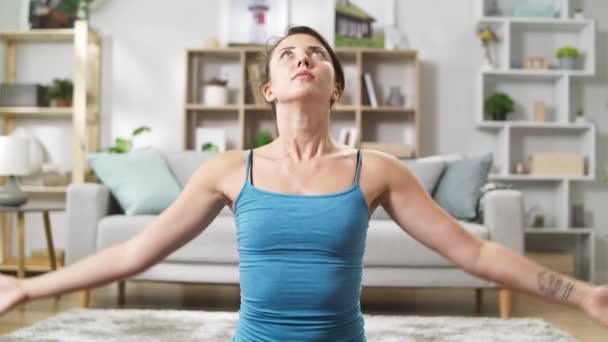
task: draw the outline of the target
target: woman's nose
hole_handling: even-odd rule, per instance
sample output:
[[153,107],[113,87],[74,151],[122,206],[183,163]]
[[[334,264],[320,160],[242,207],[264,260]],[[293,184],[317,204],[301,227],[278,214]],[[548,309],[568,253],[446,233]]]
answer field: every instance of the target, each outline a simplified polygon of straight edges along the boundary
[[303,65],[308,68],[309,66],[310,68],[310,62],[308,58],[308,56],[304,55],[298,59],[298,63],[297,66],[300,67]]

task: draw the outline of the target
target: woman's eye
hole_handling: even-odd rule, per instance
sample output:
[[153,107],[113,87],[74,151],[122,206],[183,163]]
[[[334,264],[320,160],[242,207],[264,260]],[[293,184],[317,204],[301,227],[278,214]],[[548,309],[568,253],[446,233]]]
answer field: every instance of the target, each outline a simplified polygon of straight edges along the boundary
[[287,50],[285,51],[283,51],[280,56],[281,57],[283,57],[287,55],[291,55],[292,53],[291,51]]
[[313,55],[324,56],[324,53],[322,51],[318,50],[313,50],[312,53]]

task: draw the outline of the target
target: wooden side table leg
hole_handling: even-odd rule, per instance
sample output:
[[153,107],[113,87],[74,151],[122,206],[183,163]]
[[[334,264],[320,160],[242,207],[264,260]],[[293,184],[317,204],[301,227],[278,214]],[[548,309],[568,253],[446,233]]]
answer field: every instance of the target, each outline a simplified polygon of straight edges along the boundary
[[51,229],[49,213],[48,211],[43,211],[43,216],[45,233],[46,237],[47,247],[49,255],[50,266],[52,270],[56,270],[56,259]]
[[22,212],[18,212],[17,215],[18,240],[18,267],[17,274],[19,279],[23,279],[25,276],[25,234],[24,213]]
[[90,304],[90,289],[85,289],[87,290],[82,290],[80,293],[80,306],[83,308],[88,308]]
[[[45,210],[43,213],[43,217],[45,233],[48,253],[51,271],[55,271],[57,269],[56,258],[51,228],[49,212]],[[56,296],[54,300],[59,300],[62,296]]]

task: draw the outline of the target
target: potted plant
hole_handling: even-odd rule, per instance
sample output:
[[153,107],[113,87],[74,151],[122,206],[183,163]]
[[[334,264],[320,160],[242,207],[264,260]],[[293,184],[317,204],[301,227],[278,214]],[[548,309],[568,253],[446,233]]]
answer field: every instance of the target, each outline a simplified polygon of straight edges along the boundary
[[571,46],[563,46],[556,51],[556,56],[559,60],[559,65],[561,69],[571,70],[576,68],[577,62],[578,59],[581,55],[580,51],[575,47]]
[[575,123],[585,123],[584,113],[582,109],[579,109],[576,113]]
[[131,139],[120,138],[116,138],[114,146],[107,147],[107,152],[112,153],[126,153],[130,152],[133,145],[133,139],[144,132],[148,132],[151,130],[150,127],[142,126],[137,128],[132,132]]
[[54,79],[48,89],[48,96],[49,100],[55,100],[55,106],[62,107],[67,107],[71,106],[73,93],[73,82],[69,79]]
[[498,120],[502,121],[506,120],[506,116],[513,111],[514,107],[514,103],[510,96],[504,93],[493,93],[493,94],[486,98],[484,106],[485,112],[491,115],[491,120]]

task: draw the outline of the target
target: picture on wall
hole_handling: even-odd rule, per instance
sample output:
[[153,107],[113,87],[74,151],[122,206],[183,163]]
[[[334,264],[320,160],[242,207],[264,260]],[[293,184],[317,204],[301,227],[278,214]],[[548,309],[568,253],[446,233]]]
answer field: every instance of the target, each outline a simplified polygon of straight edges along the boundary
[[335,47],[359,47],[384,48],[385,44],[384,32],[386,23],[384,17],[390,4],[386,0],[373,2],[357,0],[335,0],[335,39],[334,43]]
[[74,23],[78,16],[81,4],[81,0],[29,0],[28,18],[29,22],[29,27],[32,29],[68,28],[74,27]]
[[283,36],[288,26],[289,6],[289,1],[281,0],[228,0],[227,5],[228,7],[225,12],[226,40],[227,45],[233,46],[244,45],[266,45],[272,37],[278,37]]

